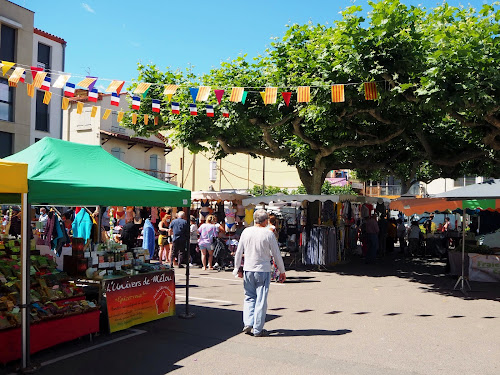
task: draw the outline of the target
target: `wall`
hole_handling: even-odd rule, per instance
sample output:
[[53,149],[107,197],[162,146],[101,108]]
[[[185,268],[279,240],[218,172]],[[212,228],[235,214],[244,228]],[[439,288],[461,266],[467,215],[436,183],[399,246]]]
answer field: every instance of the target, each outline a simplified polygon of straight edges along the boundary
[[[455,186],[455,180],[447,178],[447,179],[442,178],[431,181],[429,184],[421,183],[424,189],[423,190],[429,195],[433,195],[453,190],[464,186]],[[475,177],[475,183],[483,182],[484,178],[482,177]]]
[[[34,13],[24,8],[5,0],[0,0],[0,23],[17,29],[16,42],[16,57],[14,62],[27,66],[31,65],[33,58],[32,52],[33,48],[33,31]],[[25,84],[20,83],[18,88],[14,88],[14,117],[13,122],[4,121],[0,120],[0,131],[14,134],[13,147],[13,153],[19,152],[30,145],[31,98],[27,97]],[[10,21],[14,21],[13,25]]]

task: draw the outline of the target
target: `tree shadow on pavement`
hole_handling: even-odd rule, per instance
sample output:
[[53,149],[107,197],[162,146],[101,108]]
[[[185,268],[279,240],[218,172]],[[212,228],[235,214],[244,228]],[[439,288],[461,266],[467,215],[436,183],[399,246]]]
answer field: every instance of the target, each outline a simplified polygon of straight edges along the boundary
[[[84,352],[41,368],[37,373],[41,375],[50,374],[135,374],[162,375],[182,367],[178,362],[197,353],[226,341],[241,333],[243,327],[241,311],[193,305],[189,308],[196,316],[192,319],[180,319],[176,316],[165,318],[137,326],[132,329],[107,335],[100,335],[91,345],[86,339],[84,343],[78,340],[43,351],[32,356],[33,361],[40,363],[95,346],[96,349]],[[106,345],[107,341],[114,340],[135,329],[145,332],[129,338]],[[178,314],[182,314],[185,310],[185,304],[177,304],[176,309]],[[279,315],[267,314],[266,321],[277,319]]]
[[298,330],[282,329],[278,329],[276,330],[268,330],[269,337],[280,337],[284,336],[288,337],[297,336],[338,336],[347,334],[353,331],[348,329],[334,330],[336,331],[313,329]]

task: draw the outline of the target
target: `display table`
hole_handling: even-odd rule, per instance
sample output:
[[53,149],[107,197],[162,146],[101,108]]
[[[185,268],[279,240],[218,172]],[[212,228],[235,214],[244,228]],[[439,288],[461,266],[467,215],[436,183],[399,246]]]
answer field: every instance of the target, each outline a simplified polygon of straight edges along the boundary
[[[100,310],[96,310],[88,312],[56,319],[46,320],[32,325],[30,330],[31,354],[61,343],[73,340],[86,335],[99,332],[99,322]],[[0,331],[0,363],[6,363],[21,358],[21,328],[16,328]]]
[[469,277],[471,281],[492,282],[500,282],[500,255],[485,255],[473,253],[469,253],[467,258],[469,262],[468,271]]

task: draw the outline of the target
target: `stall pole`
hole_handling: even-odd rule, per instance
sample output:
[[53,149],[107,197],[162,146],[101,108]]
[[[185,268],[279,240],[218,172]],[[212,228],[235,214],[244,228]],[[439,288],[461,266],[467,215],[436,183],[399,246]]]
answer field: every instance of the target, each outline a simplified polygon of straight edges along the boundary
[[471,288],[467,278],[465,278],[465,224],[467,216],[467,215],[464,208],[462,227],[462,268],[461,275],[458,279],[454,287],[455,291],[460,283],[460,289],[464,295],[467,295],[465,284],[466,283],[469,290],[471,290]]
[[102,241],[101,234],[102,221],[103,209],[104,206],[99,206],[101,205],[97,206],[98,212],[98,227],[97,231],[98,231],[97,237],[98,243],[99,245]]
[[[190,221],[191,220],[187,220],[186,231],[186,251],[187,255],[186,274],[186,287],[185,291],[186,295],[185,308],[185,313],[179,314],[179,318],[184,319],[190,319],[195,317],[194,313],[189,312],[189,288],[190,266]],[[189,214],[187,218],[189,219]]]
[[262,196],[265,196],[265,156],[263,156],[263,168],[262,185]]

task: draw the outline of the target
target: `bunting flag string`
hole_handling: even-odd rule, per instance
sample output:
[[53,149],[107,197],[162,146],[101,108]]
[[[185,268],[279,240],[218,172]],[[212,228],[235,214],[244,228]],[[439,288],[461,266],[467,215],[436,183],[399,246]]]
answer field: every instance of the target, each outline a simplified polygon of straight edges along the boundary
[[92,118],[96,117],[97,112],[98,108],[98,106],[92,106],[91,112],[91,116]]
[[331,90],[331,98],[332,102],[337,103],[346,101],[345,100],[344,89],[344,85],[342,84],[335,84],[337,85],[332,85]]
[[159,116],[155,116],[154,119],[154,125],[158,125],[159,123]]
[[42,71],[38,71],[33,81],[35,88],[40,88],[46,77],[47,73]]
[[8,81],[9,87],[12,87],[17,88],[17,86],[18,86],[16,82],[10,81]]
[[310,87],[308,86],[301,86],[297,88],[297,102],[301,103],[302,102],[306,102],[306,103],[310,101]]
[[139,83],[133,92],[135,94],[143,94],[147,92],[150,89],[151,83],[141,83],[143,82]]
[[17,67],[13,72],[7,81],[15,83],[17,86],[17,84],[25,73],[25,69],[23,68]]
[[62,97],[62,101],[61,106],[62,110],[67,110],[69,107],[69,98],[65,97]]
[[247,91],[243,91],[243,93],[241,99],[241,103],[244,104],[245,104],[248,92]]
[[225,92],[225,90],[214,90],[215,95],[219,105],[220,103],[221,105],[221,102]]
[[69,75],[60,75],[56,80],[53,85],[52,87],[55,88],[62,88],[64,87],[71,76]]
[[124,115],[124,112],[123,111],[119,111],[117,117],[117,121],[119,124],[122,120]]
[[196,104],[189,104],[190,115],[195,116],[197,116],[197,109]]
[[5,76],[8,71],[15,65],[17,64],[14,62],[5,61],[1,61],[2,66],[1,67],[3,76]]
[[115,92],[114,92],[111,94],[110,103],[112,106],[119,106],[120,102],[120,95]]
[[214,117],[214,107],[211,105],[206,105],[206,115],[209,117]]
[[83,108],[84,104],[83,102],[77,102],[77,114],[81,114],[83,112]]
[[202,102],[207,101],[209,96],[211,87],[209,86],[200,86],[196,97],[196,101],[200,101]]
[[227,109],[223,109],[222,111],[223,117],[228,118],[229,116],[229,111]]
[[169,103],[171,102],[173,94],[168,94],[166,95]]
[[230,99],[228,99],[232,102],[242,102],[243,98],[244,88],[242,87],[233,87],[231,93]]
[[49,91],[50,89],[51,78],[46,76],[45,77],[40,87],[40,89],[45,91]]
[[290,103],[291,95],[293,93],[289,92],[283,92],[281,93],[284,101],[287,107],[288,107]]
[[163,86],[165,87],[163,94],[166,95],[174,95],[177,90],[179,86],[177,85],[167,85]]
[[172,114],[180,114],[180,104],[177,102],[172,102],[171,105],[171,110]]
[[132,113],[132,124],[134,124],[134,126],[137,122],[137,115],[136,113]]
[[160,100],[156,99],[152,99],[152,111],[156,113],[160,113]]
[[98,98],[98,90],[95,88],[88,92],[88,98],[89,102],[97,102]]
[[92,90],[98,78],[94,77],[87,76],[87,77],[78,83],[76,84],[79,86],[85,89]]
[[27,95],[32,98],[34,97],[34,93],[35,89],[34,84],[27,84]]
[[113,80],[105,91],[106,92],[114,92],[118,94],[120,94],[121,91],[124,85],[125,81]]
[[52,92],[48,91],[46,91],[44,95],[43,102],[44,104],[48,105],[50,102],[52,96]]
[[193,100],[193,103],[197,102],[196,101],[196,99],[198,95],[199,89],[197,88],[189,88],[189,90]]
[[148,125],[149,120],[149,116],[146,114],[144,114],[144,124],[147,125]]
[[265,99],[264,101],[266,105],[269,104],[275,104],[276,102],[277,92],[277,88],[275,87],[266,87],[265,92]]
[[137,110],[141,109],[140,108],[140,97],[136,96],[135,95],[132,99],[132,109]]
[[70,97],[74,97],[75,91],[75,84],[68,82],[67,82],[65,86],[64,92],[64,96]]
[[110,109],[105,109],[105,111],[102,118],[103,120],[107,120],[112,112],[112,110]]
[[374,82],[366,82],[365,84],[364,82],[365,98],[367,100],[376,100],[377,98],[377,90],[376,83]]
[[36,74],[37,76],[38,72],[43,72],[44,69],[40,67],[37,67],[31,66],[30,69],[32,75],[32,79],[35,80]]

